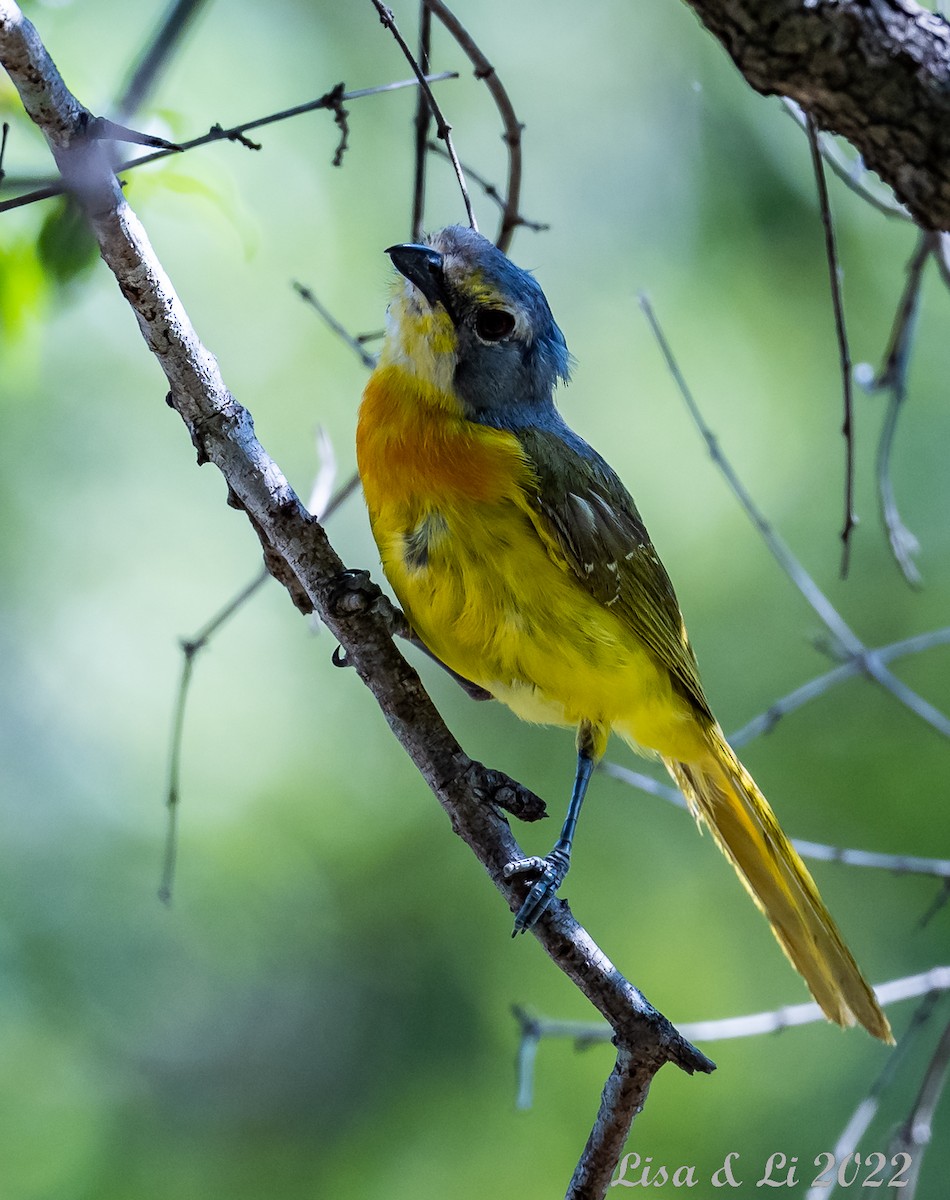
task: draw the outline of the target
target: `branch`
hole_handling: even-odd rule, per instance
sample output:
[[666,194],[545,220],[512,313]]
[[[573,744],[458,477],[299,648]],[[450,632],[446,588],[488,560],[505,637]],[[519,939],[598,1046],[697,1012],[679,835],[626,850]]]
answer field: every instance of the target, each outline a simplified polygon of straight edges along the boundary
[[654,1072],[621,1047],[614,1068],[605,1085],[597,1118],[567,1191],[565,1200],[583,1200],[589,1196],[605,1196],[613,1172],[620,1158],[633,1121],[645,1104]]
[[[929,1022],[940,997],[938,992],[931,992],[926,994],[914,1013],[906,1030],[867,1094],[858,1105],[832,1150],[834,1161],[840,1163],[855,1153],[862,1138],[879,1110],[882,1098],[921,1031]],[[821,1200],[832,1195],[838,1180],[833,1175],[830,1182],[823,1180],[809,1189],[803,1200]]]
[[167,65],[205,0],[174,0],[153,36],[147,44],[131,72],[116,106],[117,120],[125,121],[140,108],[153,88],[158,77]]
[[914,587],[919,587],[922,581],[913,556],[920,549],[917,539],[903,523],[897,505],[890,473],[891,452],[898,419],[907,395],[907,377],[920,300],[923,272],[929,257],[936,251],[939,238],[935,234],[921,231],[915,249],[907,266],[907,279],[896,314],[884,363],[880,371],[866,382],[864,378],[859,378],[867,392],[890,391],[890,398],[878,446],[877,463],[877,481],[880,510],[894,557],[907,582]]
[[[225,128],[218,124],[213,125],[208,132],[183,143],[123,162],[113,169],[120,173],[161,160],[172,154],[182,153],[213,142],[227,140],[241,144],[250,149],[261,149],[260,144],[251,142],[246,136],[249,131],[310,112],[325,109],[334,111],[338,119],[341,103],[420,85],[416,78],[342,93],[339,84],[316,99],[251,120],[235,126]],[[69,189],[64,182],[50,184],[28,193],[0,202],[0,213],[63,194]],[[425,77],[428,84],[458,77],[453,71]],[[90,113],[86,120],[93,120]]]
[[[896,874],[919,874],[943,880],[945,885],[950,884],[950,860],[861,850],[808,841],[797,838],[790,838],[791,843],[802,857],[818,861],[836,862],[843,865],[886,870]],[[684,811],[688,811],[687,803],[678,789],[647,774],[635,771],[608,760],[603,760],[598,769],[608,776],[646,793],[661,798]],[[929,914],[920,922],[925,925],[930,918]]]
[[[454,829],[475,854],[514,913],[524,900],[525,884],[505,879],[504,866],[524,855],[497,806],[538,800],[518,783],[469,759],[448,730],[414,672],[395,648],[378,602],[379,594],[362,572],[346,572],[319,523],[307,513],[277,466],[255,437],[251,418],[227,390],[213,355],[202,345],[178,297],[116,181],[102,147],[81,137],[86,110],[68,91],[34,29],[11,0],[0,0],[0,60],[9,72],[31,117],[45,134],[64,178],[83,200],[103,258],[136,315],[143,336],[171,386],[168,401],[184,420],[201,463],[214,462],[228,483],[230,504],[245,511],[262,543],[270,572],[288,587],[298,608],[318,611],[375,697],[390,727],[441,804]],[[551,906],[533,932],[546,952],[606,1018],[628,1060],[629,1075],[647,1081],[668,1061],[688,1072],[711,1072],[715,1065],[677,1033],[670,1023],[621,975],[561,901]],[[573,1189],[575,1200],[597,1200],[604,1192],[597,1181]],[[638,1093],[613,1088],[617,1104],[635,1102]]]
[[292,285],[300,298],[314,310],[334,333],[350,347],[360,360],[364,367],[370,370],[374,369],[377,363],[376,357],[366,350],[362,342],[351,334],[333,315],[316,296],[310,288],[295,280]]
[[[860,155],[850,157],[833,136],[826,133],[817,133],[817,141],[822,158],[847,188],[883,215],[909,222],[913,220],[906,208],[895,199],[891,190],[884,185],[870,173]],[[804,132],[808,132],[808,118],[797,103],[784,97],[783,104],[786,111]]]
[[[420,243],[424,230],[425,192],[428,133],[432,118],[432,112],[424,92],[420,87],[417,97],[417,106],[414,120],[415,134],[414,157],[414,181],[410,241]],[[419,63],[423,72],[429,72],[431,41],[431,13],[424,0],[420,0]]]
[[912,1200],[916,1194],[924,1153],[931,1140],[933,1117],[950,1074],[950,1022],[944,1030],[927,1070],[915,1103],[911,1112],[892,1140],[888,1148],[888,1155],[906,1154],[911,1166],[907,1181],[907,1199]]
[[[500,193],[496,185],[475,170],[468,164],[461,162],[467,178],[470,179],[481,188],[485,195],[504,211],[507,204],[506,200]],[[551,228],[549,224],[532,220],[519,213],[516,223],[519,227],[523,227],[536,232],[544,232]],[[429,151],[449,160],[448,155],[444,149],[435,142],[429,141],[426,146]]]
[[686,0],[709,30],[721,41],[751,86],[764,95],[780,95],[794,99],[820,128],[837,132],[853,143],[868,166],[879,174],[926,229],[950,229],[950,27],[945,20],[910,0]]
[[519,211],[522,170],[521,137],[523,125],[518,119],[508,94],[493,66],[458,19],[441,0],[423,0],[425,7],[437,17],[469,58],[474,68],[475,77],[485,82],[496,105],[504,127],[503,140],[508,150],[508,177],[502,209],[502,220],[494,242],[503,253],[508,251],[515,230],[522,222]]
[[757,736],[771,732],[783,717],[822,695],[841,682],[860,674],[868,675],[868,660],[870,656],[879,663],[885,663],[899,657],[908,656],[950,642],[950,625],[929,632],[916,635],[862,654],[849,655],[845,662],[801,685],[769,706],[766,710],[729,735],[728,742],[735,748],[741,747]]
[[[825,1021],[825,1016],[816,1002],[808,1002],[773,1010],[735,1017],[682,1023],[679,1031],[691,1038],[704,1041],[729,1040],[775,1033],[792,1028]],[[516,1006],[513,1012],[521,1027],[522,1036],[537,1041],[544,1037],[571,1039],[584,1046],[612,1041],[612,1032],[608,1025],[598,1022],[549,1020],[531,1016]],[[934,993],[950,991],[950,966],[940,966],[923,973],[886,982],[873,988],[876,998],[883,1007]]]
[[457,156],[451,136],[451,126],[446,120],[425,77],[421,68],[397,26],[391,9],[380,0],[371,0],[378,13],[381,24],[389,30],[400,49],[415,73],[436,124],[437,137],[444,142],[456,175],[470,227],[477,232],[478,227],[462,168]]
[[641,293],[640,304],[673,379],[707,447],[709,454],[777,562],[841,647],[846,658],[863,657],[868,676],[943,736],[950,738],[950,718],[921,697],[894,675],[860,640],[787,545],[769,524],[722,450],[717,438],[703,417],[647,297]]
[[845,441],[845,492],[844,501],[845,515],[840,537],[842,544],[841,577],[847,578],[850,561],[851,537],[857,523],[854,508],[855,462],[853,387],[851,354],[846,330],[840,268],[833,222],[818,133],[812,117],[806,117],[806,128],[817,189],[824,236],[843,394],[843,419],[841,431]]

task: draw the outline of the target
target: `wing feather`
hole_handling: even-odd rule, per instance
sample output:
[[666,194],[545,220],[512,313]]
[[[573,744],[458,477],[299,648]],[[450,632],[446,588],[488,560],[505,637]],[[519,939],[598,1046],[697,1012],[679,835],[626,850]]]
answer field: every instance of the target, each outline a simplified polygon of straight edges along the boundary
[[517,431],[525,457],[534,477],[535,487],[526,497],[527,512],[553,560],[573,574],[584,588],[606,607],[610,608],[670,672],[676,686],[704,713],[711,716],[672,583],[655,550],[634,501],[609,465],[575,434],[566,439],[560,431],[534,427]]

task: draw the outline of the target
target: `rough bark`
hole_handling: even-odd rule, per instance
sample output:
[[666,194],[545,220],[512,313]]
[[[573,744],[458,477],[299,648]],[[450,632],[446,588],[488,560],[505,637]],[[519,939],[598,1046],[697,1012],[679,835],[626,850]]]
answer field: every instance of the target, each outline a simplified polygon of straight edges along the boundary
[[750,85],[763,94],[789,96],[811,115],[819,128],[843,135],[859,150],[866,164],[884,179],[925,229],[950,230],[950,25],[943,19],[909,0],[687,0],[707,28],[721,41]]

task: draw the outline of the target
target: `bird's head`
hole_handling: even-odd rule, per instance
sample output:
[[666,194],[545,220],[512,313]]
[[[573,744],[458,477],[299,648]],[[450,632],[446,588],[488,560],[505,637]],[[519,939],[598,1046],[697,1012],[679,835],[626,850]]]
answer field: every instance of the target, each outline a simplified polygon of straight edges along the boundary
[[391,302],[383,362],[396,363],[442,393],[456,397],[468,418],[485,424],[514,427],[532,419],[532,414],[551,405],[555,383],[568,378],[570,358],[562,333],[555,322],[541,288],[531,274],[517,267],[487,239],[470,229],[454,225],[428,236],[423,244],[395,245],[386,250],[402,277]]

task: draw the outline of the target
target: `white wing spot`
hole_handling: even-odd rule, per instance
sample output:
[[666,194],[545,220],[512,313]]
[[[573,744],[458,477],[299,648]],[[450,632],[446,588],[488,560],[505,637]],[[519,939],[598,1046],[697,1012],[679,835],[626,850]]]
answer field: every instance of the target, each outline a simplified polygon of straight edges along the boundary
[[569,493],[569,498],[572,502],[575,509],[578,514],[585,522],[590,530],[596,530],[596,520],[593,509],[588,501],[574,493]]

